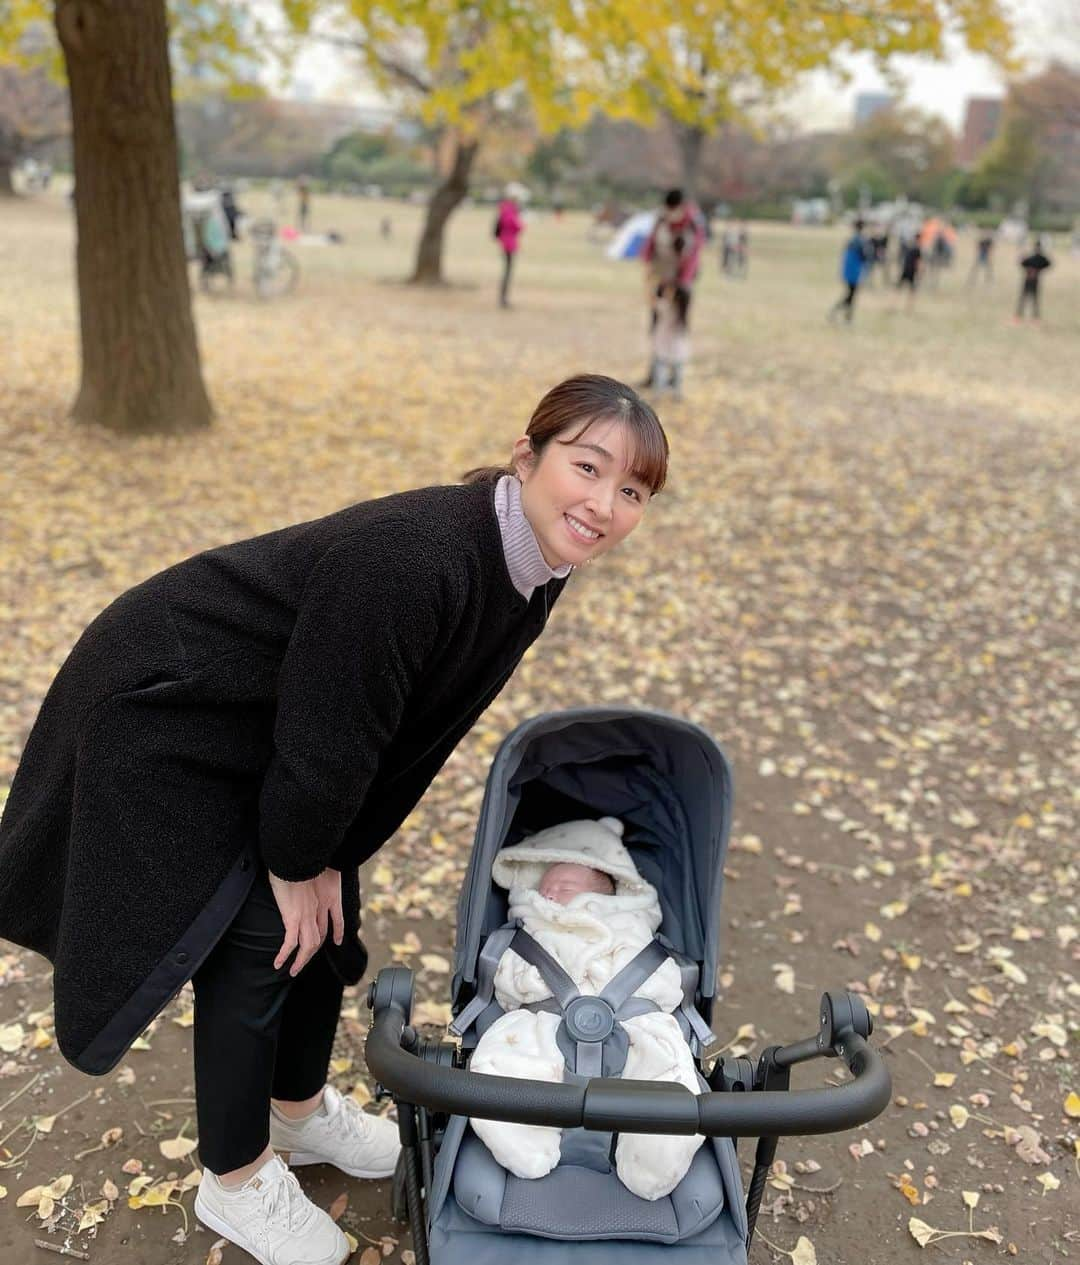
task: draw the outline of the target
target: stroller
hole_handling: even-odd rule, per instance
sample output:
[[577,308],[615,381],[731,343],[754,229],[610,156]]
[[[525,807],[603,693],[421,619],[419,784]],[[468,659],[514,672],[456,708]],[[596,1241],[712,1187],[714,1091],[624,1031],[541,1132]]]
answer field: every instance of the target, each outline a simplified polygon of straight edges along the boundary
[[[418,1265],[559,1265],[570,1250],[581,1265],[655,1261],[661,1250],[678,1265],[744,1265],[770,1165],[781,1135],[835,1132],[874,1119],[890,1101],[891,1081],[880,1055],[868,1043],[871,1019],[859,998],[843,991],[823,994],[817,1034],[790,1045],[765,1049],[759,1059],[717,1058],[706,1073],[704,1056],[715,999],[723,870],[732,810],[732,771],[722,751],[702,729],[674,717],[653,711],[596,707],[544,715],[524,722],[504,740],[492,763],[458,915],[451,1027],[462,1043],[426,1039],[411,1028],[412,972],[396,965],[380,971],[369,992],[372,1020],[366,1046],[368,1068],[397,1103],[402,1155],[395,1183],[395,1214],[409,1222]],[[558,1084],[470,1072],[469,1061],[480,1035],[504,1012],[492,995],[493,970],[516,928],[506,925],[506,893],[491,881],[495,853],[557,822],[602,815],[618,817],[637,870],[658,891],[663,920],[658,943],[682,971],[684,1002],[674,1014],[695,1057],[701,1091],[697,1096],[679,1084],[619,1079],[598,1074],[619,1021],[619,997],[555,996],[579,1064]],[[706,1135],[686,1175],[669,1196],[645,1201],[621,1184],[610,1161],[617,1132]],[[469,1116],[563,1128],[559,1163],[546,1177],[524,1181],[501,1167],[468,1125]],[[854,1078],[838,1088],[788,1092],[792,1065],[821,1056],[843,1058]],[[734,1138],[758,1137],[754,1170],[745,1202]]]

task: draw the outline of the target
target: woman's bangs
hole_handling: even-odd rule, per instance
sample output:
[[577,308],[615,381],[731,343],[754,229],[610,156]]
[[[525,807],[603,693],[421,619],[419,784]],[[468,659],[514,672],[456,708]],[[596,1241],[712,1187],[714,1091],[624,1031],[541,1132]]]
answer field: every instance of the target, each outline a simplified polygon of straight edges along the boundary
[[625,425],[629,433],[631,452],[628,473],[649,488],[651,494],[659,493],[666,481],[668,458],[668,445],[658,420],[640,416],[637,410],[626,415],[604,411],[596,414],[584,421],[572,435],[557,438],[560,444],[569,445],[579,442],[595,423],[611,421]]

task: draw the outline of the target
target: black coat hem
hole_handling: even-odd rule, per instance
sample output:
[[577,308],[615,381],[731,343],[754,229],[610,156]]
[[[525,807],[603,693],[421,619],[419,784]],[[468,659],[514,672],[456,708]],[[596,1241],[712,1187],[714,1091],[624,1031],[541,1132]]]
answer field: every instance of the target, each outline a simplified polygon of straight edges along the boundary
[[90,1042],[79,1051],[60,1050],[76,1068],[90,1075],[103,1075],[113,1069],[137,1038],[199,968],[232,922],[249,893],[257,872],[257,862],[253,851],[245,850],[235,862],[213,895],[176,943]]

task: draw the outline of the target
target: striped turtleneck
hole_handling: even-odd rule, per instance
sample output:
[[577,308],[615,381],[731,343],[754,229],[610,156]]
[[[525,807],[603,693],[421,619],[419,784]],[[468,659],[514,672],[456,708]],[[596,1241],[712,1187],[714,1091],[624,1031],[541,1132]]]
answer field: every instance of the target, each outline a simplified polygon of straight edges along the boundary
[[494,504],[508,571],[515,589],[528,601],[536,587],[547,583],[554,578],[564,578],[571,572],[572,565],[568,564],[556,569],[549,567],[543,556],[532,528],[522,507],[520,482],[515,475],[503,475],[497,482],[494,495]]

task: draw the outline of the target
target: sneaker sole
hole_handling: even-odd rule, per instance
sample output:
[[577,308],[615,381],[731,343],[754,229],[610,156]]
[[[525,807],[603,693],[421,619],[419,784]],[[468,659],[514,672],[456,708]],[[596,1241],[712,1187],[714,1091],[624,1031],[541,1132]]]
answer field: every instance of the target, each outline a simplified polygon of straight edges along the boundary
[[294,1151],[289,1153],[289,1167],[294,1167],[318,1164],[328,1164],[338,1169],[353,1178],[374,1180],[385,1179],[392,1176],[396,1167],[396,1158],[393,1166],[388,1169],[374,1170],[369,1170],[346,1168],[323,1156],[312,1153]]
[[[233,1237],[232,1228],[226,1222],[204,1207],[196,1205],[194,1209],[197,1220],[207,1227],[250,1255],[262,1265],[276,1265],[273,1261],[259,1253],[252,1247]],[[347,1244],[345,1253],[336,1265],[344,1265],[352,1253],[351,1248]]]

